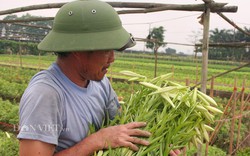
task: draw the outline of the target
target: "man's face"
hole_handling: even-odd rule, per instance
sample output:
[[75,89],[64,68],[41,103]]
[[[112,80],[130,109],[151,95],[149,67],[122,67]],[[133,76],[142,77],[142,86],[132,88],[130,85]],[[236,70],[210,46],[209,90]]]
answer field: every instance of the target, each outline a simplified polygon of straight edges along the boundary
[[104,76],[107,72],[108,71],[108,67],[113,63],[115,59],[114,56],[114,51],[112,50],[105,50],[107,51],[103,51],[85,52],[79,53],[81,58],[81,64],[80,75],[82,78],[82,79],[98,81],[102,80]]

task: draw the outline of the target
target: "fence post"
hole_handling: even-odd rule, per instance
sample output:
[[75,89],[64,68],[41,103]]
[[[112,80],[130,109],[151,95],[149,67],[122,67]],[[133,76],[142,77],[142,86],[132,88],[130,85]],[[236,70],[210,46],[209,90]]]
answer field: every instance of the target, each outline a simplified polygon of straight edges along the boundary
[[199,78],[199,70],[198,72],[199,68],[198,70],[198,65],[196,65],[196,77],[195,84],[197,84],[199,80],[198,76]]
[[190,85],[190,81],[189,78],[186,78],[186,86],[189,86]]
[[172,65],[171,72],[173,73],[172,78],[173,81],[174,79],[174,65]]
[[234,86],[234,93],[235,91],[234,97],[234,101],[232,105],[232,110],[231,108],[232,112],[232,118],[230,132],[230,139],[229,150],[228,152],[231,156],[233,149],[234,133],[235,117],[235,109],[237,101],[237,93],[236,95],[237,89],[237,81],[235,77]]
[[214,76],[212,76],[210,88],[210,97],[214,97]]
[[245,78],[243,79],[242,90],[241,98],[240,111],[239,118],[238,127],[237,138],[236,149],[240,148],[239,147],[240,135],[241,124],[242,118],[242,114],[244,106],[244,96],[245,92],[244,94],[245,88]]

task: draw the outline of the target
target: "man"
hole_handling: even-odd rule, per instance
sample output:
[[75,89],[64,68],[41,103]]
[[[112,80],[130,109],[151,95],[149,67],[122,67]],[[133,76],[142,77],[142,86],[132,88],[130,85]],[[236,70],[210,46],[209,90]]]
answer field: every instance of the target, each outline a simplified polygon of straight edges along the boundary
[[[100,129],[103,122],[106,118],[113,119],[119,112],[120,106],[118,102],[117,97],[105,75],[111,63],[114,62],[114,50],[121,50],[132,46],[135,44],[133,39],[130,35],[122,26],[119,17],[114,9],[107,3],[95,0],[84,0],[71,2],[63,6],[58,12],[54,20],[53,29],[37,47],[41,50],[54,52],[58,55],[56,62],[47,70],[40,72],[33,77],[23,95],[20,104],[20,133],[17,135],[20,140],[20,156],[30,156],[43,155],[41,156],[61,155],[86,156],[91,155],[96,151],[103,149],[122,147],[127,147],[133,150],[138,150],[138,145],[149,145],[149,142],[137,137],[149,137],[150,133],[139,128],[143,127],[147,124],[143,122],[136,122]],[[92,124],[98,131],[90,135],[87,135]]]

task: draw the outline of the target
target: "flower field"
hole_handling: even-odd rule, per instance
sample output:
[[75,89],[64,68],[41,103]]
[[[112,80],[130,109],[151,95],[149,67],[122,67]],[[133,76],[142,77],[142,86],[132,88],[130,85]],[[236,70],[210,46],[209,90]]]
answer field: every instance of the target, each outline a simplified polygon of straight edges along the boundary
[[[18,132],[18,104],[23,93],[33,75],[39,71],[49,67],[51,63],[55,61],[56,56],[52,55],[42,56],[32,56],[4,55],[0,55],[0,155],[18,155],[18,141],[15,137]],[[125,101],[130,97],[130,93],[135,92],[140,85],[135,82],[129,82],[123,79],[126,77],[118,72],[124,70],[129,70],[146,76],[150,78],[154,78],[154,55],[142,54],[116,53],[116,60],[111,66],[107,75],[109,77],[113,87],[119,97],[123,97],[123,101]],[[190,57],[172,57],[164,55],[159,55],[159,57],[157,68],[157,75],[161,75],[172,72],[174,74],[170,79],[183,85],[187,84],[187,80],[189,82],[189,86],[193,86],[201,80],[201,60]],[[234,71],[227,74],[214,80],[214,90],[222,91],[233,92],[235,80],[237,85],[238,93],[242,88],[243,83],[245,80],[244,91],[247,96],[250,92],[250,67],[244,67],[237,71]],[[215,153],[210,155],[217,155],[215,151],[220,151],[222,155],[226,155],[229,142],[228,130],[230,126],[227,122],[221,129],[215,144],[216,146],[211,147],[210,153]],[[245,63],[236,62],[220,61],[210,60],[208,67],[208,78],[231,69],[243,64]],[[244,138],[245,134],[248,134],[250,124],[246,118],[243,118],[242,123],[243,123],[241,137]],[[214,97],[222,111],[228,102],[228,99]],[[192,154],[193,149],[191,148],[187,154]],[[249,109],[244,112],[249,117]],[[207,82],[207,88],[210,89],[210,82]],[[249,147],[245,149],[250,149]]]

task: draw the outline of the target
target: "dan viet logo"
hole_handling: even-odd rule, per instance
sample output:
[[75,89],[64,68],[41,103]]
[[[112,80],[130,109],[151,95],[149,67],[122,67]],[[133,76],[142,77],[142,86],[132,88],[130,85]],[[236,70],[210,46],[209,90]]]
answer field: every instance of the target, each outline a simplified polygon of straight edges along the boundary
[[56,124],[31,124],[29,125],[15,126],[14,129],[22,132],[38,131],[41,131],[56,132],[61,131],[69,131],[69,128],[64,128]]

